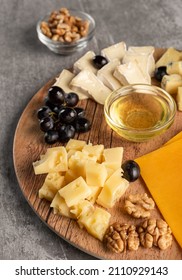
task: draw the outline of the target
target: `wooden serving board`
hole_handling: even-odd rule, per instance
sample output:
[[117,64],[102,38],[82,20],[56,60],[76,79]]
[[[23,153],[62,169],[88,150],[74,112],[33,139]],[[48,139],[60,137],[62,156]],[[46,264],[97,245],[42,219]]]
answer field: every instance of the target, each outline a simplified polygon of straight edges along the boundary
[[[155,259],[182,259],[182,251],[175,238],[172,245],[169,249],[162,251],[157,248],[147,249],[141,247],[136,251],[128,251],[118,254],[108,251],[101,242],[90,235],[85,230],[80,229],[76,221],[54,214],[50,207],[50,203],[43,199],[39,199],[37,190],[41,187],[45,177],[44,175],[39,175],[35,176],[32,165],[33,162],[39,159],[40,154],[44,154],[46,150],[50,146],[44,143],[43,134],[40,130],[36,115],[36,111],[43,105],[44,98],[47,94],[49,87],[53,84],[54,80],[50,81],[35,94],[25,109],[18,123],[14,139],[13,157],[15,170],[20,187],[27,201],[40,218],[49,227],[62,238],[74,246],[87,253],[101,259],[122,259],[126,260]],[[111,147],[124,146],[124,160],[133,159],[161,147],[165,142],[182,130],[182,113],[178,112],[174,123],[167,132],[147,142],[141,143],[135,143],[125,140],[117,135],[106,123],[103,111],[103,106],[98,104],[91,100],[80,101],[80,105],[86,109],[86,116],[92,121],[92,127],[89,132],[75,135],[75,138],[92,142],[94,144],[103,144],[106,148]],[[121,223],[138,224],[143,220],[132,218],[123,211],[123,203],[124,197],[130,193],[146,192],[150,195],[141,177],[136,181],[131,183],[126,193],[114,207],[110,209],[111,217],[111,223],[116,221]],[[152,213],[152,217],[163,218],[156,206]],[[157,60],[165,50],[160,49],[156,49],[155,56]],[[53,145],[58,146],[59,144]]]

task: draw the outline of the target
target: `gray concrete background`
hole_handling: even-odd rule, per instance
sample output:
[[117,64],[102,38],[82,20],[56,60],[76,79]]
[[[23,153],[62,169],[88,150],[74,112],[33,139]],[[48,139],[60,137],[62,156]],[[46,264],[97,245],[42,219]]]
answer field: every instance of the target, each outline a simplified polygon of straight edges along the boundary
[[[101,49],[115,42],[124,41],[129,45],[152,45],[158,47],[168,47],[173,46],[182,50],[182,0],[176,0],[91,0],[31,0],[0,0],[0,128],[0,242],[0,259],[93,259],[93,257],[80,251],[64,241],[42,223],[26,202],[19,188],[16,178],[13,165],[12,151],[14,134],[18,120],[24,108],[31,98],[49,79],[53,77],[63,69],[72,66],[73,62],[90,48],[97,53]],[[95,37],[89,44],[88,48],[81,53],[77,53],[67,57],[56,55],[52,53],[38,41],[35,29],[36,23],[41,16],[50,11],[64,6],[79,9],[88,12],[95,18],[97,26]]]

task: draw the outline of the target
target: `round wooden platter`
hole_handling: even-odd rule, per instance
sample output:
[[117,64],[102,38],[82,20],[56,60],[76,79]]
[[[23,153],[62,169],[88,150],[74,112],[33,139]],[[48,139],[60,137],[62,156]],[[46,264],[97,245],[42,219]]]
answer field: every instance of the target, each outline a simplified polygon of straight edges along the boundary
[[[114,259],[135,260],[154,259],[158,260],[169,259],[182,259],[182,250],[174,238],[172,246],[168,249],[163,251],[157,248],[147,249],[141,247],[136,251],[128,251],[118,254],[111,252],[105,248],[103,243],[90,235],[83,229],[80,229],[76,221],[65,217],[53,214],[53,210],[50,207],[50,202],[43,199],[39,199],[38,195],[38,191],[42,185],[45,177],[44,175],[35,175],[33,170],[32,163],[39,159],[40,155],[45,153],[46,149],[51,145],[44,144],[43,134],[40,130],[36,114],[37,109],[41,107],[44,99],[50,86],[53,84],[54,80],[50,81],[36,93],[28,104],[23,112],[16,129],[14,140],[13,154],[15,171],[21,190],[29,204],[39,217],[52,230],[62,238],[74,246],[87,253],[100,259]],[[103,110],[103,106],[96,103],[91,99],[84,101],[80,101],[80,106],[86,109],[86,115],[92,123],[92,127],[89,132],[76,135],[74,138],[91,142],[94,144],[103,144],[106,148],[124,146],[124,160],[133,159],[147,153],[160,147],[173,136],[182,130],[182,114],[178,111],[174,123],[166,133],[147,142],[141,143],[134,143],[123,139],[110,129],[104,118]],[[123,211],[123,201],[126,194],[133,193],[146,192],[150,195],[141,177],[136,181],[131,183],[126,193],[114,207],[108,211],[111,213],[111,223],[116,221],[119,222],[139,225],[142,219],[137,220],[132,218]],[[154,58],[158,59],[165,50],[160,49],[156,49]],[[157,207],[152,212],[152,217],[162,217]],[[58,143],[52,146],[58,146]]]

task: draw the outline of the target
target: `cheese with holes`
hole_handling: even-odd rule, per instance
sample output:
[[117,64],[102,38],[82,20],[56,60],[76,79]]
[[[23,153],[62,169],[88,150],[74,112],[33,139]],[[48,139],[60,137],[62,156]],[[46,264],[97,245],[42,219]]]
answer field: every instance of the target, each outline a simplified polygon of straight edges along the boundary
[[59,214],[69,218],[75,218],[75,217],[70,211],[70,210],[65,201],[60,195],[58,191],[57,193],[52,201],[51,205],[49,206],[54,209],[53,210],[54,214]]
[[166,66],[171,63],[175,61],[177,61],[182,60],[182,52],[180,51],[178,51],[172,47],[168,48],[167,50],[156,63],[156,68],[160,67],[161,66]]
[[80,152],[82,151],[77,151],[71,156],[68,162],[69,169],[70,169],[74,172],[77,177],[80,176],[82,176],[85,180],[86,176],[86,165],[88,161],[92,161],[96,162],[97,161],[97,157],[92,155],[91,157],[90,155]]
[[96,162],[90,161],[88,161],[86,165],[86,181],[88,185],[93,186],[97,186],[102,187],[104,184],[107,177],[107,170],[105,166]]
[[102,241],[105,233],[109,225],[109,223],[111,215],[110,213],[103,209],[98,207],[97,206],[94,210],[94,211],[87,212],[85,215],[81,215],[81,216],[78,220],[78,222],[81,228],[83,228],[83,227],[93,236],[98,239]]
[[175,137],[165,145],[159,149],[154,151],[139,158],[135,160],[139,164],[141,171],[141,175],[147,186],[156,203],[164,218],[169,225],[176,239],[182,247],[182,205],[181,201],[182,195],[182,178],[180,170],[182,170],[182,139],[180,134]]
[[52,201],[57,192],[58,191],[54,191],[50,189],[49,188],[46,184],[43,184],[41,188],[39,190],[39,198],[42,199],[44,198],[45,199],[49,201]]
[[110,61],[115,60],[113,59],[117,59],[121,61],[126,51],[126,46],[125,42],[120,42],[118,43],[117,43],[101,50],[101,55],[105,57]]
[[101,145],[93,145],[87,144],[89,145],[86,145],[83,147],[82,152],[90,157],[95,157],[97,158],[97,162],[101,162],[102,158],[102,154],[104,150],[104,145],[100,144]]
[[87,198],[87,200],[91,202],[93,205],[96,201],[96,200],[102,189],[102,187],[96,186],[91,186],[89,185],[91,192],[91,193]]
[[121,177],[122,175],[121,168],[120,168],[114,172],[107,180],[104,185],[96,201],[97,203],[98,204],[106,208],[112,208],[114,205],[121,197],[125,192],[127,189],[129,185],[129,182],[125,179]]
[[68,207],[70,207],[74,205],[77,205],[80,201],[81,200],[87,198],[91,193],[91,191],[88,185],[87,185],[85,181],[82,177],[78,177],[78,178],[68,184],[62,188],[58,191],[61,197],[63,197]]
[[62,174],[58,172],[54,172],[47,174],[47,175],[44,182],[42,186],[39,190],[39,198],[44,198],[50,201],[52,201],[52,200],[59,189],[64,186],[65,180],[64,181],[64,176],[60,175]]
[[[64,69],[63,70],[60,74],[56,80],[56,81],[53,85],[53,86],[57,86],[63,89],[64,91],[64,92],[68,93],[72,91],[69,85],[72,79],[74,78],[75,74],[74,74],[68,70]],[[79,97],[80,100],[85,99],[89,98],[87,97],[89,96],[87,96],[82,93],[78,91],[75,91]]]
[[167,65],[167,66],[166,70],[167,74],[171,75],[169,74],[177,74],[182,75],[182,61],[176,61],[174,62],[173,62]]
[[65,148],[66,148],[67,151],[72,150],[74,150],[81,151],[86,144],[86,142],[82,140],[72,139],[70,139],[67,143]]
[[170,75],[164,75],[161,82],[161,87],[167,91],[168,93],[172,94],[176,94],[178,90],[178,87],[182,86],[182,77],[178,74],[172,74]]
[[73,67],[73,71],[76,75],[77,74],[81,71],[83,70],[87,70],[94,73],[95,75],[97,72],[97,68],[94,66],[93,61],[94,56],[95,58],[95,53],[93,51],[89,51],[86,53],[74,63]]
[[93,72],[86,70],[82,70],[79,74],[74,77],[70,84],[70,86],[72,89],[73,90],[80,91],[88,96],[92,98],[97,102],[103,105],[106,99],[111,92],[111,90],[102,83]]
[[145,78],[137,62],[135,61],[131,61],[131,62],[117,66],[115,70],[113,75],[119,80],[119,82],[123,84],[124,85],[140,83],[143,84],[149,84],[148,80]]
[[67,153],[65,147],[61,147],[48,148],[45,154],[41,156],[40,160],[33,162],[33,166],[35,174],[43,174],[45,173],[67,171],[68,167],[67,160]]
[[76,219],[80,218],[82,216],[86,215],[86,213],[94,211],[94,207],[92,203],[90,201],[86,200],[82,200],[76,205],[72,205],[74,206],[70,207],[70,212],[74,215]]
[[122,86],[122,85],[113,75],[115,68],[121,64],[119,60],[115,59],[116,60],[113,60],[104,66],[97,72],[97,76],[103,83],[106,86],[112,90],[116,90]]
[[122,162],[123,158],[123,147],[113,147],[115,148],[110,148],[104,149],[103,154],[103,164],[107,167],[115,170],[121,167]]

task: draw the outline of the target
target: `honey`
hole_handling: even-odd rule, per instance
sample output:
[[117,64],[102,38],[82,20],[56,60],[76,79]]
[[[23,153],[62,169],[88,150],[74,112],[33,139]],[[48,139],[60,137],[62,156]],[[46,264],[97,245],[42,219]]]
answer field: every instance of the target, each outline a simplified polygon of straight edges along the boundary
[[121,96],[114,101],[110,107],[110,116],[112,120],[116,123],[116,125],[125,127],[138,130],[143,130],[152,128],[156,127],[166,120],[166,116],[167,112],[165,112],[165,106],[162,102],[157,96],[148,94],[133,93],[129,95],[125,95]]

